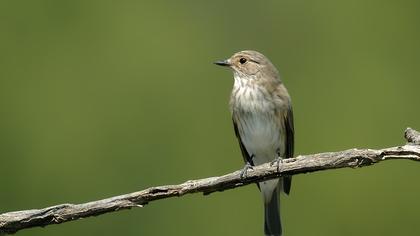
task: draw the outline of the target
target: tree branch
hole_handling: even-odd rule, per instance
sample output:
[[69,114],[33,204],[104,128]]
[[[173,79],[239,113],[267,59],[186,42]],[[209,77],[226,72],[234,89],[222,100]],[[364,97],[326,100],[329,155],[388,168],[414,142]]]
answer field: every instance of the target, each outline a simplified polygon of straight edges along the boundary
[[384,160],[395,159],[405,159],[409,160],[420,161],[420,133],[408,127],[405,132],[405,137],[408,142],[406,145],[376,150],[374,149],[352,149],[336,152],[331,152],[307,155],[302,155],[295,158],[287,159],[283,161],[278,170],[276,165],[272,166],[269,163],[254,167],[248,171],[245,178],[240,178],[240,171],[236,171],[232,173],[221,176],[195,180],[190,180],[181,184],[153,187],[140,191],[86,203],[78,204],[62,204],[41,209],[28,210],[11,212],[0,214],[0,234],[12,234],[22,229],[39,226],[44,226],[52,224],[58,224],[87,217],[100,215],[105,213],[138,207],[142,207],[152,201],[172,197],[178,197],[187,194],[201,192],[206,195],[213,192],[226,190],[246,185],[264,180],[276,178],[286,175],[293,175],[310,172],[348,167],[353,168],[367,166],[377,163]]

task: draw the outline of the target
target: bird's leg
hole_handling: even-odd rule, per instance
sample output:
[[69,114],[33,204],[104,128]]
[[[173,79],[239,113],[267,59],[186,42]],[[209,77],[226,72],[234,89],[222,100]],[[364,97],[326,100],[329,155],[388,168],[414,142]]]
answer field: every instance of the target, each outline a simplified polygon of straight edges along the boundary
[[270,162],[270,165],[273,166],[275,164],[277,167],[277,172],[281,171],[280,170],[280,166],[281,166],[283,162],[283,158],[280,155],[280,151],[281,150],[277,149],[277,158]]
[[241,179],[245,178],[247,173],[248,169],[253,169],[253,164],[252,166],[254,155],[253,155],[249,158],[252,160],[247,160],[247,161],[244,167],[241,171],[240,175]]

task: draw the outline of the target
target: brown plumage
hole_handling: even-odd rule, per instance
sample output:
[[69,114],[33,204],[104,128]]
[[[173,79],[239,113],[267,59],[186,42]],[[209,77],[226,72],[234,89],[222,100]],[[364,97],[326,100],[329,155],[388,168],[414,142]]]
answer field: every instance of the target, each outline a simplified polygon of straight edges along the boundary
[[[280,79],[278,71],[274,66],[265,56],[258,52],[254,51],[242,51],[235,54],[227,60],[216,62],[216,64],[229,67],[233,70],[234,76],[234,84],[230,100],[230,107],[235,133],[239,143],[244,160],[250,165],[257,165],[269,162],[274,161],[278,158],[291,158],[293,155],[294,133],[293,120],[293,115],[290,97],[287,90]],[[265,235],[276,236],[281,235],[282,231],[279,212],[279,192],[283,191],[289,195],[291,184],[291,177],[283,177],[277,180],[270,180],[259,183],[259,187],[262,193],[265,206]]]

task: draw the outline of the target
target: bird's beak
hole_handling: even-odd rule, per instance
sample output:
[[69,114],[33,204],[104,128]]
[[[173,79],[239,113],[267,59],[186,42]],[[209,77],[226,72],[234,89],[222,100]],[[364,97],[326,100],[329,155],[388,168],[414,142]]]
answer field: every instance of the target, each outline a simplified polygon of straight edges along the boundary
[[227,60],[222,60],[214,62],[214,64],[222,66],[230,66],[231,65],[229,61]]

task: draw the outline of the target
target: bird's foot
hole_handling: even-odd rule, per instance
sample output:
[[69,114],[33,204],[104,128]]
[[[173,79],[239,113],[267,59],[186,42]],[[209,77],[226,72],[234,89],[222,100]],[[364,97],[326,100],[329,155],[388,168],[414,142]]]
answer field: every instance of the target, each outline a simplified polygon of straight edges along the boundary
[[280,156],[278,157],[274,160],[270,162],[270,166],[276,165],[277,167],[277,172],[281,171],[280,170],[280,166],[283,164],[283,160]]
[[246,177],[247,173],[247,172],[249,169],[253,169],[253,166],[249,163],[247,162],[244,167],[241,171],[240,175],[241,179],[244,179]]

